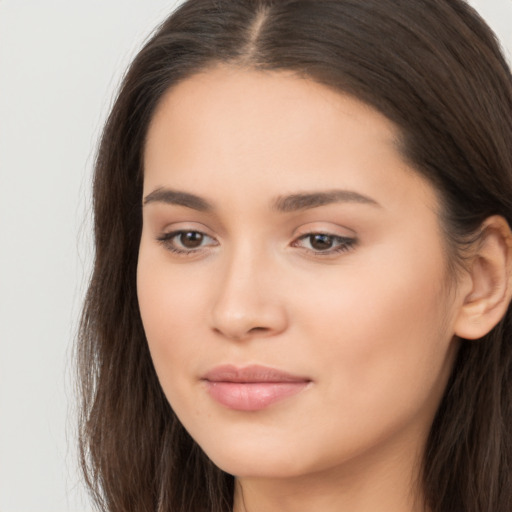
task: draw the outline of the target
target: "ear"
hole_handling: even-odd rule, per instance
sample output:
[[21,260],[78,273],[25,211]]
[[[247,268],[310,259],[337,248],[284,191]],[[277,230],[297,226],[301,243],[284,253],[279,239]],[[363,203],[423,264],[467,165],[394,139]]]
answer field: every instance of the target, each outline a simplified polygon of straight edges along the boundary
[[477,339],[483,337],[492,330],[505,315],[511,300],[512,292],[512,233],[506,220],[500,216],[491,216],[481,225],[481,235],[475,251],[470,260],[468,273],[471,282],[470,291],[463,298],[463,302],[455,323],[455,333],[458,337],[468,339]]

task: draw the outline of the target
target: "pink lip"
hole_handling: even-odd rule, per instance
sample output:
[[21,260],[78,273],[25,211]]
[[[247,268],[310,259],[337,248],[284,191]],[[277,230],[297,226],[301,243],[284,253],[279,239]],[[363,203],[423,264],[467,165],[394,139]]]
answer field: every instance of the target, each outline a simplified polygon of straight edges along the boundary
[[267,367],[256,365],[239,368],[229,365],[217,367],[208,372],[202,379],[206,384],[207,390],[212,398],[221,404],[231,409],[242,411],[255,411],[263,409],[275,403],[301,392],[312,380],[301,376],[296,376],[282,371]]

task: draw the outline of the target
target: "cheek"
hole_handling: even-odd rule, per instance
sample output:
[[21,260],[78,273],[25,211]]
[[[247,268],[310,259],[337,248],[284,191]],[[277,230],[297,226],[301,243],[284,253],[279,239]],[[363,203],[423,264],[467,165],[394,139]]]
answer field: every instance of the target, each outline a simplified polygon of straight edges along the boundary
[[194,281],[190,279],[190,275],[179,270],[170,272],[168,262],[149,248],[146,252],[143,246],[140,251],[137,278],[137,287],[139,306],[146,336],[156,372],[166,394],[176,388],[185,364],[192,365],[197,358],[197,338],[194,334],[200,324],[204,325],[204,315],[201,314],[205,290]]
[[329,293],[313,293],[317,301],[302,309],[303,329],[308,331],[308,338],[315,337],[318,341],[317,349],[309,354],[311,360],[322,360],[325,373],[330,378],[327,400],[333,411],[339,408],[341,392],[347,409],[353,411],[352,418],[382,422],[413,413],[426,404],[431,412],[443,390],[451,368],[450,349],[452,334],[449,328],[450,306],[446,290],[444,264],[442,253],[429,251],[420,256],[408,253],[380,254],[378,261],[370,261],[340,275],[339,279],[330,283]]

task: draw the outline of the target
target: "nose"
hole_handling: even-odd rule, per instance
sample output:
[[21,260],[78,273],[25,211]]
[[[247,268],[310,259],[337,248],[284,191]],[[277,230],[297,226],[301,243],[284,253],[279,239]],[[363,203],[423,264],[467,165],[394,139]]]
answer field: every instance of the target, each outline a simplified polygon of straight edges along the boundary
[[258,337],[267,337],[281,333],[287,328],[288,318],[283,298],[283,291],[280,287],[280,281],[267,258],[239,253],[223,263],[224,267],[217,277],[211,317],[211,324],[214,331],[231,340],[243,340]]

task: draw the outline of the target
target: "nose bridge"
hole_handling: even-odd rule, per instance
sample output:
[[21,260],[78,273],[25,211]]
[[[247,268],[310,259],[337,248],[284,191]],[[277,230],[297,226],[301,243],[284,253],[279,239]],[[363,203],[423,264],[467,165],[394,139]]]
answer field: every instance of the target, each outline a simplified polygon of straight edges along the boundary
[[231,339],[243,339],[249,336],[274,334],[282,331],[286,326],[287,321],[285,308],[282,300],[279,300],[272,278],[274,274],[274,264],[270,254],[246,240],[230,250],[224,256],[220,272],[216,280],[216,287],[212,309],[212,326],[214,330]]

